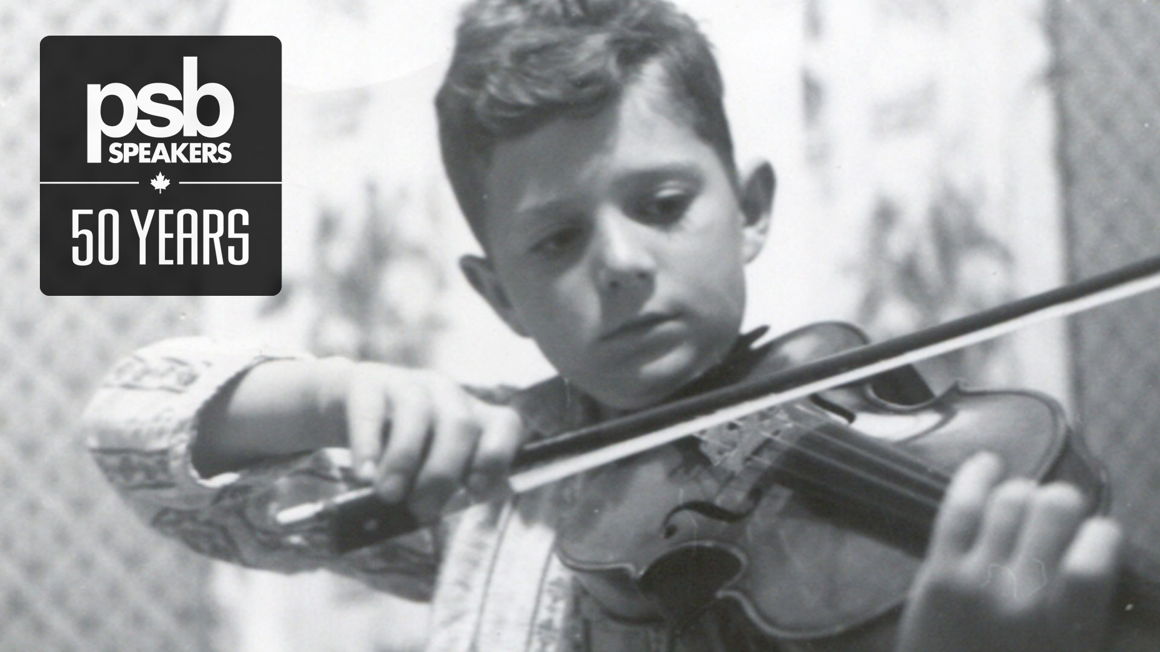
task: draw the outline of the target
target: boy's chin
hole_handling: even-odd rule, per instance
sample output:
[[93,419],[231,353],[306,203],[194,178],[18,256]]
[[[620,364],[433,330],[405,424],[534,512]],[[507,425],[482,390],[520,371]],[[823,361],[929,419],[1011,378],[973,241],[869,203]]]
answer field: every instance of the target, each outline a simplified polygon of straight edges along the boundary
[[707,364],[688,352],[673,351],[668,355],[633,368],[621,368],[603,378],[605,382],[595,383],[589,394],[603,405],[621,411],[638,410],[662,403],[705,371]]

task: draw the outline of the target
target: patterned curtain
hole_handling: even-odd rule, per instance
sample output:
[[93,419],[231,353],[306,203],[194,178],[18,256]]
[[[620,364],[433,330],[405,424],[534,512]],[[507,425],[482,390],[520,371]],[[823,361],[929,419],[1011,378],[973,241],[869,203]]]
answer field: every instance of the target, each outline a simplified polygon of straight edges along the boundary
[[217,32],[224,3],[161,0],[128,12],[122,2],[64,0],[48,3],[17,0],[0,4],[0,229],[0,270],[6,283],[0,295],[0,488],[0,604],[4,623],[0,630],[0,650],[206,650],[214,645],[214,607],[208,591],[209,563],[146,529],[113,493],[85,451],[77,430],[79,413],[101,377],[123,354],[162,337],[192,333],[200,327],[200,301],[168,297],[44,297],[39,291],[38,129],[39,125],[39,40],[46,35],[122,34],[211,34]]
[[[1062,230],[1058,208],[1053,95],[1047,74],[1051,64],[1050,42],[1043,26],[1045,7],[1041,1],[879,0],[861,3],[812,0],[806,3],[805,61],[803,65],[805,152],[818,217],[843,236],[829,248],[835,261],[834,285],[844,289],[847,315],[880,339],[977,311],[1058,284],[1062,279]],[[1062,397],[1067,395],[1066,354],[1060,324],[945,356],[940,365],[946,375],[973,382],[1030,385]]]

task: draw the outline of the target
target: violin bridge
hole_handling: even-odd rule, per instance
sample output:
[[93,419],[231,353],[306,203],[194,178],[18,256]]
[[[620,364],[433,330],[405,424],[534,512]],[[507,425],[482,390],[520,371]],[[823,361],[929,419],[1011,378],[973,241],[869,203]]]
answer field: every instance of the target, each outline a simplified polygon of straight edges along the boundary
[[756,464],[763,470],[773,464],[779,454],[791,445],[800,435],[800,427],[789,418],[782,406],[775,406],[707,429],[696,435],[701,439],[700,448],[714,467],[732,474],[739,474]]

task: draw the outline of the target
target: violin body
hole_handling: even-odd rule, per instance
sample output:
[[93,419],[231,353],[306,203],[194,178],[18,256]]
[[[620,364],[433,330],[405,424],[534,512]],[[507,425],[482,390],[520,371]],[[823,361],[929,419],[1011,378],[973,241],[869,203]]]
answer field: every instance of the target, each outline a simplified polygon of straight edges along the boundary
[[[956,386],[935,396],[912,369],[903,369],[786,406],[771,408],[688,439],[585,473],[578,492],[579,504],[562,520],[557,549],[563,562],[578,573],[585,588],[609,613],[633,620],[661,618],[690,623],[711,606],[729,601],[763,634],[787,645],[814,650],[890,650],[898,614],[923,557],[931,525],[950,473],[974,453],[988,449],[1003,458],[1009,475],[1071,482],[1087,495],[1093,511],[1107,508],[1104,472],[1069,427],[1060,405],[1044,395],[1025,391],[976,391]],[[800,329],[764,345],[742,374],[764,374],[865,343],[864,335],[849,325],[826,323]],[[1160,626],[1151,609],[1138,609],[1136,622],[1118,628],[1114,650],[1160,649]]]

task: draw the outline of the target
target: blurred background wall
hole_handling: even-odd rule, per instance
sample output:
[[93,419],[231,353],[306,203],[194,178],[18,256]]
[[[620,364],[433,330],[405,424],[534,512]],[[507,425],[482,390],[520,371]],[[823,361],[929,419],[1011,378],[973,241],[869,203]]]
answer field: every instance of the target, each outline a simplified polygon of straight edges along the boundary
[[[430,100],[445,66],[457,2],[374,2],[370,0],[154,2],[0,0],[0,264],[6,283],[0,299],[0,650],[405,650],[421,644],[426,610],[322,575],[285,578],[211,565],[148,531],[117,501],[83,452],[75,418],[101,375],[118,357],[151,340],[194,332],[271,339],[316,351],[440,368],[467,382],[522,384],[551,373],[532,346],[508,334],[462,282],[453,261],[473,245],[442,179]],[[780,173],[774,232],[766,252],[751,270],[751,324],[769,323],[780,330],[818,319],[856,320],[877,338],[898,334],[1154,254],[1159,250],[1160,174],[1160,2],[1130,0],[874,0],[856,4],[833,0],[688,0],[680,3],[703,22],[720,55],[740,158],[770,157]],[[282,38],[284,67],[284,292],[274,299],[48,298],[38,293],[38,40],[46,34],[254,34],[274,34]],[[1036,387],[1062,398],[1113,475],[1116,511],[1137,543],[1157,550],[1160,519],[1146,501],[1159,487],[1160,353],[1152,343],[1160,323],[1160,300],[1145,297],[944,359],[929,369],[938,377]]]

